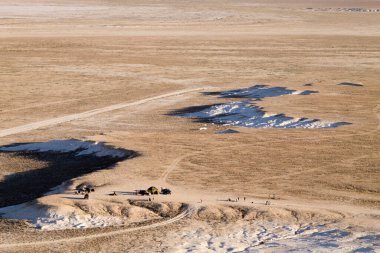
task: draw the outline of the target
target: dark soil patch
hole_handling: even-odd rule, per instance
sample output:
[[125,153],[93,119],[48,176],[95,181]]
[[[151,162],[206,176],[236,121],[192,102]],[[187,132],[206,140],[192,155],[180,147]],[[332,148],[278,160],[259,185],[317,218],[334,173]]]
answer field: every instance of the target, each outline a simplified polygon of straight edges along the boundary
[[216,134],[232,134],[241,133],[239,131],[231,129],[227,129],[222,131],[216,132]]
[[352,83],[348,82],[343,82],[336,85],[350,86],[359,87],[365,86],[361,84]]

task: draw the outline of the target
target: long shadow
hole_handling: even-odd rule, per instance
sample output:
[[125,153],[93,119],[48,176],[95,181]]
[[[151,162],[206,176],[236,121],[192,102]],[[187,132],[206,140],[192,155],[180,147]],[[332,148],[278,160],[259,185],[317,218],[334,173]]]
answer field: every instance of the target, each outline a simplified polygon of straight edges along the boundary
[[68,180],[96,171],[106,169],[111,169],[118,162],[138,156],[138,152],[127,150],[121,150],[125,152],[125,156],[121,157],[116,157],[108,156],[98,157],[95,155],[82,155],[78,156],[78,152],[69,152],[65,153],[53,152],[26,151],[14,152],[15,156],[25,157],[40,161],[45,161],[48,165],[45,167],[29,171],[16,173],[6,176],[0,181],[0,207],[14,205],[26,202],[42,196],[52,188]]

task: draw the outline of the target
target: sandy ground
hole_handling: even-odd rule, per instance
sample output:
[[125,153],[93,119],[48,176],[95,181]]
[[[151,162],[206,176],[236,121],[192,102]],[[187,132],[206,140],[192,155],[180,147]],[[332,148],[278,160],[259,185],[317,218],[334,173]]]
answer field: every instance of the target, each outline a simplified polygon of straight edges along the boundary
[[[73,180],[57,193],[37,199],[26,210],[61,215],[75,214],[82,219],[61,224],[106,224],[111,217],[120,226],[69,230],[36,230],[21,222],[1,220],[0,252],[126,252],[265,252],[297,250],[331,251],[342,252],[379,250],[380,182],[379,119],[380,17],[378,1],[138,1],[32,1],[19,0],[0,2],[0,145],[72,138],[104,142],[114,146],[139,152],[142,156],[121,162],[110,170],[99,171]],[[344,121],[353,124],[333,129],[251,129],[232,127],[241,133],[221,135],[214,133],[231,127],[194,122],[190,119],[167,116],[170,111],[190,106],[218,103],[229,101],[200,94],[202,90],[216,91],[248,87],[258,83],[319,92],[308,96],[285,96],[265,99],[256,103],[268,112],[335,122]],[[0,153],[0,177],[47,166],[46,162],[16,155]],[[174,193],[170,196],[159,196],[151,203],[146,198],[125,194],[109,197],[110,192],[132,192],[152,185],[170,187]],[[98,189],[86,203],[73,193],[73,188],[83,182],[92,182]],[[364,86],[336,85],[343,82],[357,83]],[[94,222],[87,220],[88,215],[99,219]],[[263,204],[268,200],[272,201],[270,207]],[[225,201],[238,198],[239,202]]]

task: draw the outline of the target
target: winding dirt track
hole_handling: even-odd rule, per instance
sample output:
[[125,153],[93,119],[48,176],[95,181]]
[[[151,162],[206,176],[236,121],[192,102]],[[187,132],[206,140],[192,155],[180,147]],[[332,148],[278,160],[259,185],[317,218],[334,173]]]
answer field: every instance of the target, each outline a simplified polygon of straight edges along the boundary
[[49,245],[55,243],[65,243],[83,240],[94,239],[102,237],[113,236],[135,231],[142,230],[150,229],[154,228],[168,225],[178,221],[192,214],[193,210],[189,205],[183,212],[176,216],[170,219],[152,224],[148,225],[130,228],[121,229],[119,230],[101,233],[90,235],[82,236],[52,240],[40,241],[23,243],[5,244],[0,245],[0,249],[28,246],[34,246]]
[[109,106],[88,111],[64,116],[50,119],[42,121],[32,123],[8,129],[0,130],[0,137],[3,137],[33,130],[48,126],[55,125],[79,119],[84,118],[111,111],[139,105],[156,100],[179,95],[192,92],[207,89],[205,88],[192,88],[190,89],[186,89],[160,95],[143,99],[137,101],[125,103],[121,103]]

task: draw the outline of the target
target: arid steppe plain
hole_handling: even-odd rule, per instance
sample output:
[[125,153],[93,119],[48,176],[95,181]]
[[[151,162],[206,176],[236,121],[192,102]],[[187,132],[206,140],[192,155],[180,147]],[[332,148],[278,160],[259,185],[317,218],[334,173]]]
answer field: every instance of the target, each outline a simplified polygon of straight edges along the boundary
[[[71,229],[72,222],[56,224],[50,229],[35,229],[33,225],[20,220],[0,219],[0,252],[286,252],[292,250],[326,252],[375,252],[380,250],[380,85],[380,1],[309,1],[305,0],[263,1],[135,1],[3,0],[0,4],[0,145],[73,139],[103,142],[108,145],[138,152],[138,156],[117,163],[111,167],[68,180],[60,190],[17,207],[30,214],[39,209],[42,216],[52,213],[84,218],[106,220],[101,227],[84,225],[82,229]],[[231,101],[201,93],[250,87],[257,84],[285,87],[294,90],[310,90],[318,92],[305,96],[291,95],[265,98],[254,103],[270,114],[284,113],[293,117],[319,119],[334,122],[342,121],[352,123],[335,128],[309,129],[250,128],[203,123],[187,118],[169,116],[170,112],[186,107],[206,105]],[[37,170],[58,164],[62,170],[68,161],[58,156],[33,156],[23,153],[0,152],[0,214],[7,204],[4,196],[8,181],[17,173]],[[150,202],[146,196],[134,196],[127,193],[152,186],[170,187],[174,193],[169,196],[157,196]],[[73,193],[75,186],[89,181],[96,189],[88,201]],[[215,134],[226,129],[237,130],[238,134]],[[363,86],[338,85],[347,82]],[[114,191],[121,192],[116,196],[109,196]],[[226,200],[239,198],[238,203]]]

